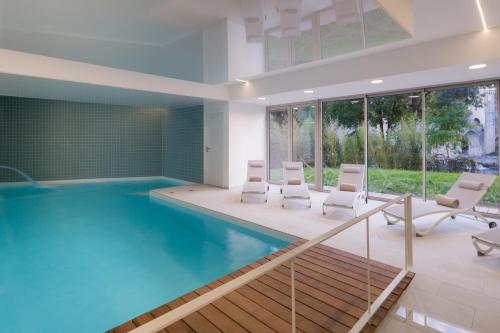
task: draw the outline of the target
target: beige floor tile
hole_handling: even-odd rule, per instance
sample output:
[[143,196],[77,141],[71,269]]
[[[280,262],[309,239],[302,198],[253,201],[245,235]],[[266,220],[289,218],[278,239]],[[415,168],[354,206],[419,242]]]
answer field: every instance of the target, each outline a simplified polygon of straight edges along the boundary
[[[438,323],[470,329],[471,327],[486,333],[500,333],[500,325],[491,309],[500,309],[500,251],[493,252],[490,256],[478,257],[471,241],[471,236],[489,229],[485,224],[459,217],[455,220],[448,220],[436,228],[434,232],[423,238],[413,238],[415,279],[401,299],[401,304],[410,305],[417,311]],[[353,218],[352,211],[343,209],[331,209],[325,218],[322,214],[321,205],[326,196],[325,193],[311,191],[312,208],[308,210],[303,203],[298,202],[285,209],[281,208],[281,200],[278,187],[272,185],[267,204],[253,203],[240,203],[240,192],[238,188],[229,190],[205,186],[189,186],[166,189],[164,194],[173,198],[223,213],[250,222],[307,239],[311,239]],[[370,249],[372,258],[397,266],[402,267],[404,260],[404,229],[402,224],[388,226],[380,213],[370,219]],[[362,256],[366,255],[365,223],[363,222],[327,241],[326,244],[349,251]],[[429,331],[429,329],[398,321],[393,315],[383,323],[377,332],[412,332]],[[432,224],[436,217],[427,217],[416,221],[417,228],[423,228]],[[366,211],[382,203],[371,200],[362,210]]]

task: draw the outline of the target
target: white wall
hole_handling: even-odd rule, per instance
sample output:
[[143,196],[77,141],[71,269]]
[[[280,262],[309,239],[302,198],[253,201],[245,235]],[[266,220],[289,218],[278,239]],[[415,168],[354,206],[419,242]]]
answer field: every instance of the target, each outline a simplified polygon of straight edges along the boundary
[[229,179],[228,186],[231,187],[241,186],[244,182],[246,178],[247,160],[264,160],[266,156],[266,111],[264,106],[230,102],[229,105],[229,115],[228,130],[229,134],[228,141],[228,163]]
[[[204,183],[227,188],[241,185],[245,179],[247,162],[250,159],[265,159],[265,107],[239,103],[214,103],[206,100],[204,104],[205,118],[204,130],[205,145],[210,147],[209,151],[204,153]],[[263,61],[262,44],[246,44],[244,27],[240,24],[229,20],[224,21],[205,30],[203,34],[203,48],[204,79],[205,83],[217,84],[243,77],[260,73],[264,70]],[[218,173],[222,170],[222,175]]]

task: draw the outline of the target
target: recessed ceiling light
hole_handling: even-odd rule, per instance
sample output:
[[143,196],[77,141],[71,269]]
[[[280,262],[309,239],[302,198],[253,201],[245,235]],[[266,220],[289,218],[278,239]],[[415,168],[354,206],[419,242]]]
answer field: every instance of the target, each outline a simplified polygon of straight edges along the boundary
[[306,94],[311,94],[315,92],[312,90],[304,90],[305,95]]
[[478,69],[484,68],[488,66],[485,64],[475,64],[477,65],[473,65],[469,66],[469,69],[473,70]]
[[264,97],[258,97],[258,100],[266,100],[266,98]]
[[381,79],[374,79],[376,80],[372,80],[371,83],[372,84],[379,84],[385,82]]
[[480,0],[476,0],[476,2],[481,19],[483,26],[483,27],[485,31],[489,29],[488,28],[486,24],[484,13],[482,8]]
[[241,79],[237,78],[235,80],[242,83],[248,83],[248,81],[246,80]]

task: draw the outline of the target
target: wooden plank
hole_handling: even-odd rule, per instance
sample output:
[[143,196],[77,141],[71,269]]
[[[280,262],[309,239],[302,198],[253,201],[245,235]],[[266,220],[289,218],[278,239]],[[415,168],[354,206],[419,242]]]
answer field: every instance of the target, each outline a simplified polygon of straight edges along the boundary
[[[362,315],[367,307],[367,268],[366,259],[343,251],[320,245],[307,251],[295,259],[296,324],[298,333],[348,332]],[[214,333],[229,332],[244,333],[248,332],[287,333],[291,331],[291,293],[290,264],[285,264],[217,300],[161,331],[163,333],[190,333],[203,332]],[[119,326],[108,332],[125,333],[229,281],[277,257],[304,242],[300,241],[225,276]],[[371,261],[372,300],[376,298],[401,270],[378,261]],[[365,326],[362,332],[373,333],[415,274],[408,274],[375,314],[369,325]]]
[[[204,307],[198,311],[204,317],[208,320],[222,332],[227,332],[244,333],[249,332],[237,323],[240,321],[234,321],[230,315],[226,315],[224,311],[219,308],[215,303],[213,303]],[[181,297],[184,301],[188,302],[198,297],[198,293],[191,293]]]

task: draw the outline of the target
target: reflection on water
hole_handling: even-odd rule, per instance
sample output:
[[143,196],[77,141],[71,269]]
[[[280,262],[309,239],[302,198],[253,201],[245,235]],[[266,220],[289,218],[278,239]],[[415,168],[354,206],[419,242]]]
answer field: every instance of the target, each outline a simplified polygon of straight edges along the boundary
[[401,318],[406,322],[410,324],[416,324],[419,326],[430,329],[432,331],[447,333],[472,333],[472,331],[454,325],[432,317],[422,313],[406,307],[400,306],[395,313],[397,317]]

